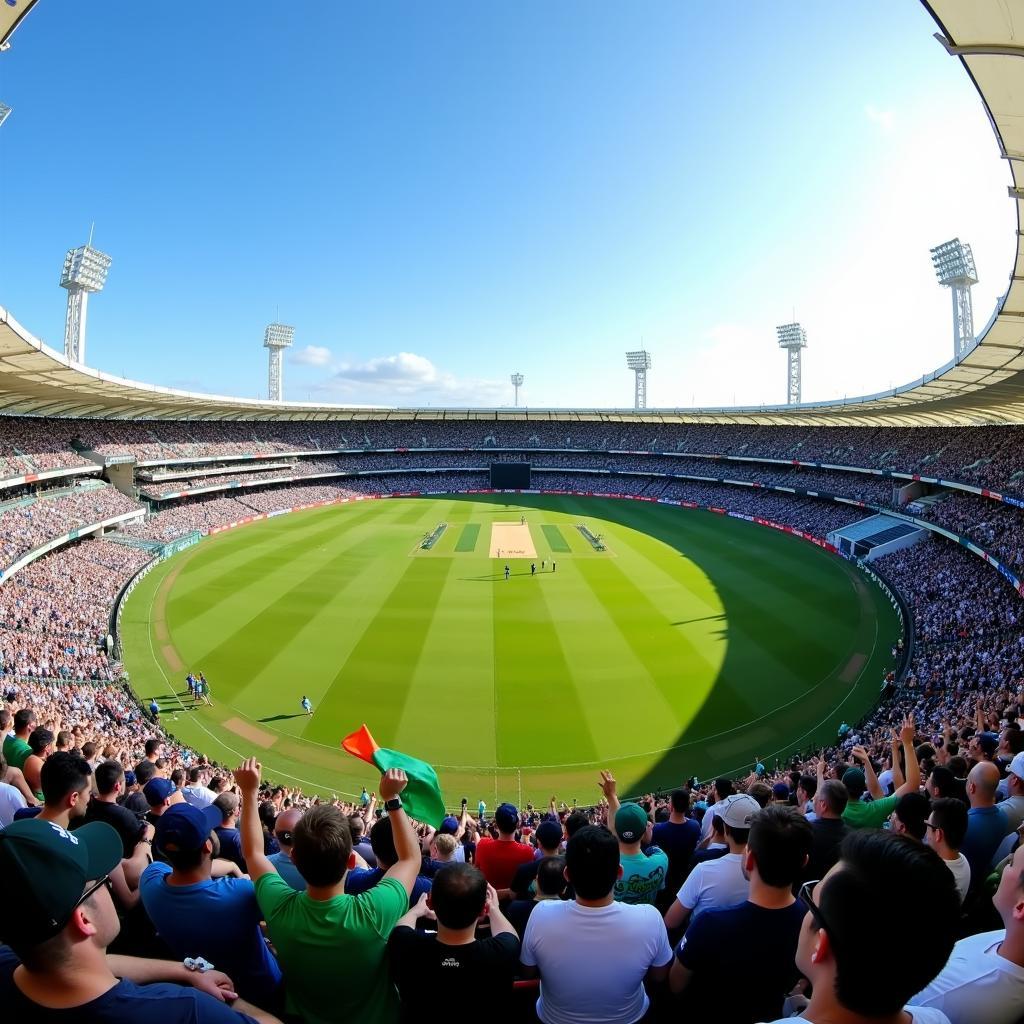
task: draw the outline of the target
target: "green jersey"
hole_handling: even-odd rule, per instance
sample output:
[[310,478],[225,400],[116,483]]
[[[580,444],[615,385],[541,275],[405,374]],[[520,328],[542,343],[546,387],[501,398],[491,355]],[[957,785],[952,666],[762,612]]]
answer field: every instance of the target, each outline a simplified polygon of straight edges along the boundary
[[9,766],[22,769],[26,760],[33,753],[28,743],[16,736],[8,736],[3,743],[3,755]]
[[895,795],[868,802],[850,800],[842,816],[842,820],[851,828],[882,828],[896,806],[898,799]]
[[357,1019],[383,1023],[398,1021],[399,999],[389,976],[386,954],[387,940],[396,923],[409,909],[409,897],[401,883],[392,878],[383,878],[376,886],[358,895],[340,895],[325,901],[312,900],[305,891],[296,891],[275,872],[261,876],[255,883],[257,901],[266,920],[270,938],[287,981],[286,990],[288,1010],[309,1024],[332,1024],[337,1021]]
[[648,855],[641,853],[628,855],[620,854],[621,877],[615,882],[613,893],[615,901],[631,904],[653,904],[659,891],[664,890],[668,867],[668,856],[655,846]]

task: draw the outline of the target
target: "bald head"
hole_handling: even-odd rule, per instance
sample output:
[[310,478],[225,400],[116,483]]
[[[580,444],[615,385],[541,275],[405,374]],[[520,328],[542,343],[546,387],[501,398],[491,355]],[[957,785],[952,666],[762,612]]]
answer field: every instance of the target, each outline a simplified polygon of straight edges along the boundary
[[976,764],[969,773],[967,789],[971,807],[986,807],[994,804],[998,785],[1000,777],[999,770],[994,763],[986,761]]
[[293,843],[292,838],[295,828],[302,816],[302,811],[295,808],[289,808],[277,816],[274,827],[275,837],[282,847],[291,847]]

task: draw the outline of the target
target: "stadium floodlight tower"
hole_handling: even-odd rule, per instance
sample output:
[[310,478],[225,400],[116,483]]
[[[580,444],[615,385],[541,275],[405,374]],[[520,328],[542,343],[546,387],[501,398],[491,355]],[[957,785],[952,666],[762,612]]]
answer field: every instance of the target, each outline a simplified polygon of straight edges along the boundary
[[292,346],[295,331],[295,327],[273,322],[265,330],[264,346],[269,350],[268,383],[268,400],[282,402],[283,380],[283,349]]
[[510,378],[510,380],[514,388],[514,406],[518,408],[518,400],[519,388],[524,384],[524,376],[520,373],[513,373]]
[[10,106],[0,101],[0,125],[2,125],[10,114],[12,110]]
[[954,359],[960,359],[974,344],[974,333],[971,288],[978,280],[971,246],[960,242],[959,238],[955,238],[929,250],[938,283],[951,289],[954,333]]
[[88,244],[67,251],[59,285],[68,291],[65,331],[65,357],[74,362],[85,363],[87,308],[89,294],[99,292],[103,289],[112,260],[110,256],[92,247],[92,231]]
[[799,323],[794,322],[788,324],[780,325],[776,327],[779,347],[788,350],[787,381],[787,405],[799,404],[801,400],[801,350],[807,346],[806,331]]
[[651,354],[646,350],[626,351],[627,367],[635,372],[634,409],[645,409],[647,405],[647,371],[652,367]]

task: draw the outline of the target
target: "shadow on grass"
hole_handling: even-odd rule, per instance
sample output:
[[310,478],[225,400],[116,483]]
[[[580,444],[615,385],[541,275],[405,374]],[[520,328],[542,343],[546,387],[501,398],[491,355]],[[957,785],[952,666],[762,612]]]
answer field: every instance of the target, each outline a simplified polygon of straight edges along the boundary
[[291,719],[305,716],[306,712],[302,711],[297,713],[289,714],[280,714],[259,719],[257,720],[262,723],[267,723]]

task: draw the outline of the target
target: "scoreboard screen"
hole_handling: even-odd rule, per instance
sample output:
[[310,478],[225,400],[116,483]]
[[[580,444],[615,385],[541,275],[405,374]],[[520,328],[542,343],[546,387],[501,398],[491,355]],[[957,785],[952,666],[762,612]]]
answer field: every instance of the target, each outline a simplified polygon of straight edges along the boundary
[[490,485],[492,489],[511,489],[526,490],[531,488],[531,463],[491,463],[490,468]]

